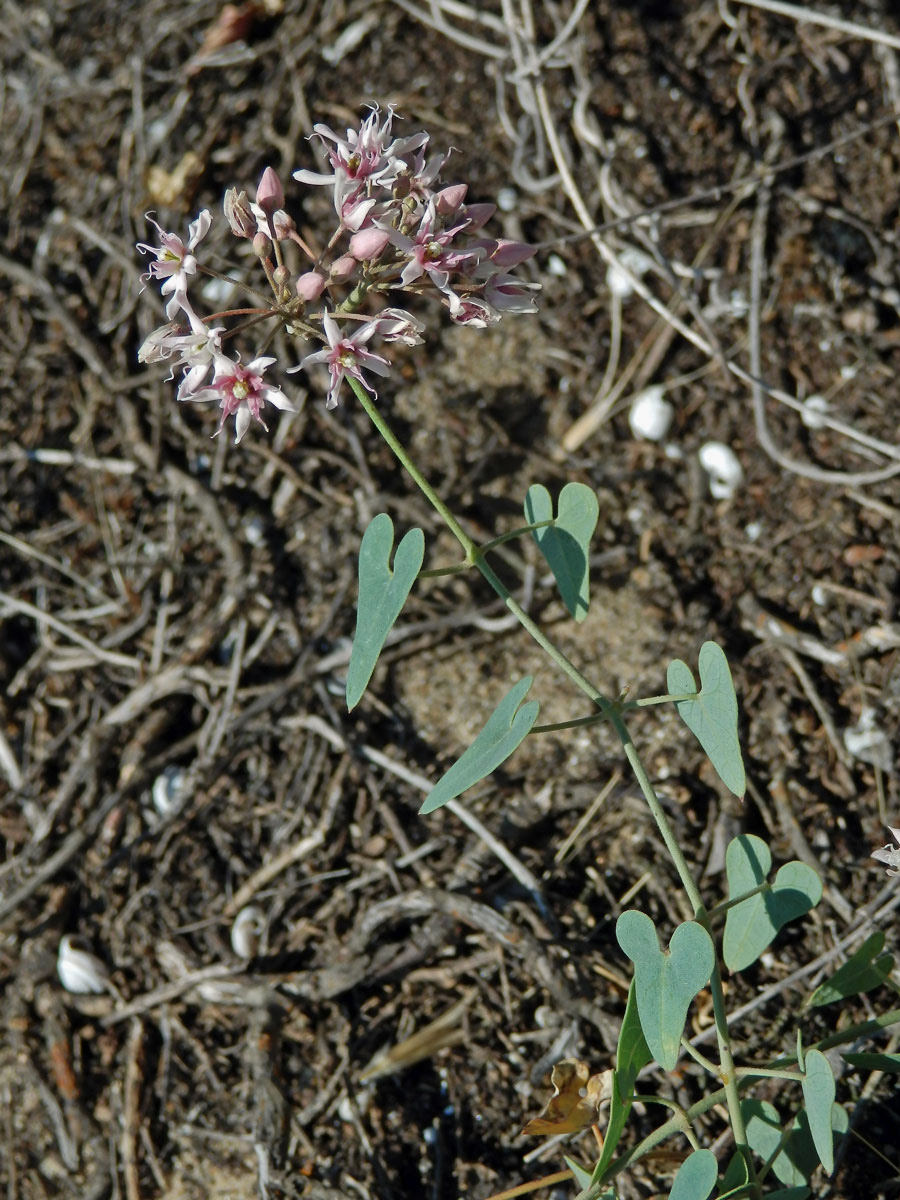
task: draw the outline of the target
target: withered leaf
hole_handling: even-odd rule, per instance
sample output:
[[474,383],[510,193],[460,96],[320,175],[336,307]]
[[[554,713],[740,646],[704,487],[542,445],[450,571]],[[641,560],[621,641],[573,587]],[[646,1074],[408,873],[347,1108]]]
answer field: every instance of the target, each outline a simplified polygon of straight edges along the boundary
[[560,1061],[552,1068],[551,1081],[554,1088],[554,1094],[540,1115],[528,1122],[521,1133],[533,1135],[551,1135],[576,1132],[598,1122],[599,1105],[611,1097],[613,1070],[607,1070],[591,1076],[588,1064],[580,1060],[572,1058]]

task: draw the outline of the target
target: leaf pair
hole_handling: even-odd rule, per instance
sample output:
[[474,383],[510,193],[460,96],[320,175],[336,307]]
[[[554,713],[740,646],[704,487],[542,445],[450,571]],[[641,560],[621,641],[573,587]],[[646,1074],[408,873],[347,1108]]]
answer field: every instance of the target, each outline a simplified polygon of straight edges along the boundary
[[[373,518],[363,536],[359,556],[359,589],[356,630],[346,682],[347,710],[352,710],[363,695],[389,633],[400,612],[421,569],[424,557],[424,535],[419,528],[410,529],[398,545],[392,569],[390,562],[394,536],[393,523],[387,514],[382,513]],[[565,603],[576,620],[583,620],[588,610],[588,564],[589,544],[597,522],[600,507],[595,493],[584,484],[570,483],[561,490],[555,519],[550,493],[542,485],[534,485],[527,491],[524,508],[529,523],[553,522],[531,532],[558,582]]]
[[[363,695],[389,633],[400,612],[421,569],[424,557],[424,534],[417,528],[408,531],[397,547],[392,568],[390,562],[394,536],[393,524],[388,514],[379,514],[369,523],[362,540],[359,557],[359,594],[356,633],[347,674],[346,695],[348,709],[352,709]],[[518,681],[495,709],[475,741],[444,775],[426,799],[420,811],[424,815],[440,807],[499,767],[517,748],[537,719],[539,704],[535,701],[522,704],[533,680],[529,676]]]

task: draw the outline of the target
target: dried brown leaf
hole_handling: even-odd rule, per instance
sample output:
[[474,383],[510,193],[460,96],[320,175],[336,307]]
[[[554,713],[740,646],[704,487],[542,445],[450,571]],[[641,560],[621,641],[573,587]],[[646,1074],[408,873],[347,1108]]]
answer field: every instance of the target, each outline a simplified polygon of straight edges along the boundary
[[521,1133],[533,1135],[553,1135],[578,1131],[596,1123],[598,1119],[600,1104],[610,1098],[613,1072],[608,1070],[592,1075],[587,1064],[577,1059],[565,1059],[554,1065],[551,1074],[551,1082],[554,1088],[554,1094],[540,1115],[528,1122]]

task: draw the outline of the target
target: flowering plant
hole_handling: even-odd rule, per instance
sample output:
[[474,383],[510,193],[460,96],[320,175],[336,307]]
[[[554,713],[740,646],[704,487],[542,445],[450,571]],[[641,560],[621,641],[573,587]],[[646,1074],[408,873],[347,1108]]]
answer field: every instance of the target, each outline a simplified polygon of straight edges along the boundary
[[[742,832],[729,843],[725,855],[726,894],[707,904],[628,730],[637,708],[670,703],[699,742],[724,787],[741,799],[747,786],[738,730],[738,703],[725,653],[712,641],[699,649],[698,676],[680,659],[668,664],[666,694],[639,699],[606,696],[582,674],[522,608],[489,563],[496,545],[517,536],[531,537],[546,560],[572,618],[583,621],[589,606],[589,550],[599,511],[597,495],[582,483],[567,483],[556,500],[536,482],[522,500],[526,525],[485,544],[475,543],[411,459],[380,412],[371,376],[390,376],[389,344],[420,345],[425,326],[417,316],[396,304],[397,294],[435,297],[457,324],[485,327],[507,314],[534,312],[537,286],[511,273],[534,253],[530,247],[484,234],[493,206],[467,203],[465,184],[436,187],[448,155],[427,156],[428,134],[394,137],[392,111],[375,111],[343,138],[323,124],[314,127],[331,170],[294,172],[297,183],[331,188],[337,223],[322,252],[310,250],[285,208],[284,188],[271,168],[262,173],[254,204],[234,188],[225,195],[224,212],[233,236],[250,242],[270,289],[257,306],[200,317],[195,298],[198,278],[218,275],[197,253],[212,221],[206,210],[190,225],[186,242],[157,225],[160,245],[139,247],[155,257],[143,279],[160,283],[169,322],[146,338],[139,356],[181,371],[176,399],[218,404],[221,427],[233,417],[237,443],[254,421],[264,426],[265,405],[291,412],[290,396],[265,376],[277,361],[260,346],[246,364],[224,348],[232,337],[277,320],[291,340],[319,343],[286,368],[286,373],[328,367],[327,406],[336,406],[345,382],[386,442],[460,543],[463,562],[429,569],[430,576],[476,569],[592,708],[562,725],[538,725],[539,702],[526,699],[533,681],[528,675],[512,684],[475,740],[428,792],[421,813],[456,804],[456,798],[500,766],[528,735],[607,721],[614,730],[676,870],[693,917],[671,930],[665,951],[651,916],[634,909],[620,913],[615,935],[634,972],[613,1067],[597,1075],[577,1060],[565,1060],[554,1069],[555,1097],[524,1132],[569,1134],[594,1125],[601,1147],[592,1164],[566,1159],[582,1200],[615,1197],[617,1176],[665,1139],[683,1137],[690,1144],[669,1199],[706,1200],[717,1186],[720,1197],[804,1197],[818,1163],[830,1174],[849,1120],[836,1098],[834,1060],[825,1053],[900,1021],[900,1009],[805,1044],[801,1021],[790,1054],[737,1064],[724,976],[749,970],[768,949],[784,925],[814,909],[823,894],[820,876],[806,862],[786,862],[771,879],[772,853],[761,838]],[[392,519],[382,512],[369,523],[360,547],[357,625],[345,683],[348,709],[363,697],[388,636],[422,570],[426,546],[421,529],[408,530],[395,549]],[[891,983],[883,933],[870,936],[806,1000],[811,1010]],[[637,1082],[650,1070],[709,1079],[707,1090],[689,1107],[662,1096],[636,1095]],[[673,1115],[639,1143],[621,1150],[634,1100],[665,1105]],[[732,1153],[722,1169],[716,1154],[702,1143],[712,1111],[727,1115]],[[898,1071],[894,1054],[843,1054],[844,1065]],[[690,1039],[685,1035],[688,1011],[702,993],[712,1024]],[[761,1078],[790,1106],[787,1115],[751,1090]],[[887,846],[873,856],[893,868],[900,867],[900,847]],[[309,260],[299,272],[287,262],[293,245]],[[608,1105],[605,1139],[599,1137],[599,1108]],[[540,883],[520,873],[541,905]],[[698,1048],[708,1039],[717,1045],[715,1060]],[[247,317],[239,329],[227,330],[226,320]]]
[[[283,187],[272,167],[262,173],[254,204],[234,188],[225,193],[224,213],[234,237],[249,240],[263,268],[272,296],[267,305],[201,318],[189,290],[203,275],[224,278],[199,259],[197,252],[213,221],[206,209],[190,224],[187,243],[149,218],[159,233],[159,246],[141,243],[138,249],[155,257],[143,279],[159,282],[169,323],[149,334],[138,355],[143,363],[169,360],[173,371],[183,371],[176,393],[179,401],[216,402],[220,411],[219,430],[233,416],[238,443],[254,420],[266,428],[262,413],[266,404],[291,412],[296,408],[285,392],[262,377],[277,359],[259,354],[243,367],[238,353],[230,357],[222,346],[233,335],[214,323],[232,316],[248,316],[244,331],[269,318],[280,320],[290,337],[326,343],[285,370],[288,374],[323,363],[329,370],[328,408],[336,406],[343,380],[352,378],[374,399],[377,395],[368,375],[388,376],[390,360],[368,348],[370,342],[421,344],[424,325],[413,315],[389,302],[396,293],[436,293],[455,323],[483,327],[498,321],[504,313],[534,313],[537,284],[521,281],[508,272],[534,254],[526,244],[481,235],[495,206],[465,203],[467,188],[461,183],[434,190],[448,154],[425,157],[429,136],[424,131],[403,139],[392,136],[394,113],[374,110],[358,130],[349,129],[343,138],[323,124],[315,125],[313,135],[325,145],[331,172],[298,169],[293,176],[300,184],[331,187],[338,223],[321,254],[311,251],[286,210]],[[307,269],[296,273],[288,264],[285,248],[294,242],[308,259]]]

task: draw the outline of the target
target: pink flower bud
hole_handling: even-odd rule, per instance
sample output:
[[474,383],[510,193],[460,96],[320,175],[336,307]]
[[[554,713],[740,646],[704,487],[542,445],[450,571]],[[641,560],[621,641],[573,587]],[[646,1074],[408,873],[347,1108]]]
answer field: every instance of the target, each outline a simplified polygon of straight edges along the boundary
[[296,282],[295,287],[298,296],[304,301],[313,302],[321,296],[326,286],[326,279],[319,273],[312,270],[299,276]]
[[257,223],[252,211],[245,191],[238,192],[236,188],[230,188],[225,193],[223,203],[224,214],[233,233],[239,237],[252,238],[257,230]]
[[435,193],[433,197],[437,213],[442,216],[455,214],[463,203],[469,186],[465,184],[450,185]]
[[256,202],[266,215],[270,216],[284,205],[285,199],[282,185],[276,172],[271,167],[267,167],[262,174],[257,190]]
[[257,232],[254,237],[252,242],[254,254],[260,258],[264,258],[268,256],[271,248],[271,243],[267,235],[261,232]]
[[349,279],[357,269],[357,260],[348,254],[336,259],[331,266],[330,271],[330,277],[332,281],[343,282]]
[[496,248],[489,256],[491,260],[496,266],[504,268],[512,268],[529,259],[535,254],[536,248],[525,243],[504,239],[499,239],[496,244]]
[[472,233],[481,229],[487,222],[496,210],[496,205],[491,203],[482,203],[466,206],[462,214],[467,219],[466,233]]
[[290,279],[291,275],[291,269],[284,265],[280,265],[275,270],[273,274],[274,281],[280,288],[286,286]]
[[372,226],[357,232],[351,237],[349,245],[349,255],[357,261],[375,260],[381,255],[390,240],[390,236],[388,232]]

